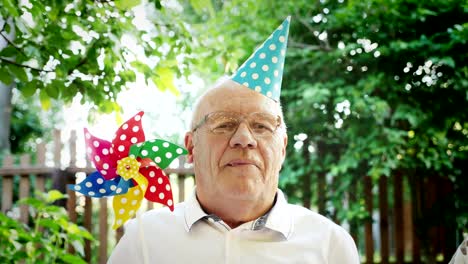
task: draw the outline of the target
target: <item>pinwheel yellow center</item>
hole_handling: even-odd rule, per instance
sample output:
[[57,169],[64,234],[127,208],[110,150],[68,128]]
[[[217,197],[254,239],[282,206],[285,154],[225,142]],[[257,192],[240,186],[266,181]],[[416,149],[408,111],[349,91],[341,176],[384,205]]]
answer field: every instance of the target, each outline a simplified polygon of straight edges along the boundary
[[128,180],[138,176],[139,174],[139,163],[135,158],[131,157],[126,157],[116,162],[118,163],[117,164],[117,174],[124,178],[126,180]]

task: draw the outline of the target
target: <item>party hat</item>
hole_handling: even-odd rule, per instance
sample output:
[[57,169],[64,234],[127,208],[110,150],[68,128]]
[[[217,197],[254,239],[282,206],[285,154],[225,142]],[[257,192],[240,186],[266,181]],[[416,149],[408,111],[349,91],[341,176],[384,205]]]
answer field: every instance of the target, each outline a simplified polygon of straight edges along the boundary
[[238,70],[231,78],[234,81],[260,93],[278,102],[280,97],[284,64],[288,38],[290,19],[289,15],[283,22],[268,38],[262,45],[257,48],[254,52],[241,66]]

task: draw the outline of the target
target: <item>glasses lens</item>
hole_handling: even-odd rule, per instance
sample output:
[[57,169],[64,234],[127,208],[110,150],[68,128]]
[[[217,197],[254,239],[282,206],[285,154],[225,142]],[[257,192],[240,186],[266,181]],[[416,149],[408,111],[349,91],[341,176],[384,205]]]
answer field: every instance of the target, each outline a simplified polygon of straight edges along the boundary
[[207,127],[208,125],[210,131],[217,134],[226,134],[233,133],[237,128],[240,122],[239,120],[240,116],[232,113],[224,112],[216,112],[207,116]]
[[[215,112],[208,115],[206,119],[206,123],[210,131],[216,134],[230,134],[234,133],[237,129],[239,125],[244,119],[244,115],[238,113],[228,112]],[[270,135],[275,131],[279,124],[278,117],[270,114],[262,113],[252,113],[246,117],[248,125],[253,134],[259,136]]]
[[262,135],[268,135],[273,133],[276,129],[278,125],[278,118],[275,116],[269,114],[261,113],[255,113],[249,116],[249,126],[252,132],[257,135],[261,136]]

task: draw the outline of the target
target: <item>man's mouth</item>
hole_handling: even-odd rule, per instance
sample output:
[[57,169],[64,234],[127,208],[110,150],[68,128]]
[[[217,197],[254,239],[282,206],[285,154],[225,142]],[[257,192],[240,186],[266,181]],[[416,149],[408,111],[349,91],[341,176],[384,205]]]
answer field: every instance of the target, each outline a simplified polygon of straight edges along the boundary
[[245,166],[252,165],[256,166],[255,162],[254,161],[241,159],[235,159],[237,160],[233,160],[227,163],[226,166],[232,167]]

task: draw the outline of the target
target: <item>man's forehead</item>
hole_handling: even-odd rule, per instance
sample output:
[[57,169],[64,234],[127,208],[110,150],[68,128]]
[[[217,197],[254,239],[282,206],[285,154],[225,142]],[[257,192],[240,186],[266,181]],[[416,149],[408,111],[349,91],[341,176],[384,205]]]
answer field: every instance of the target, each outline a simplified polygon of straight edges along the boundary
[[228,80],[207,92],[200,101],[200,110],[205,114],[216,111],[232,111],[244,113],[253,112],[268,112],[278,114],[279,106],[275,101],[261,94],[247,88],[230,80]]

